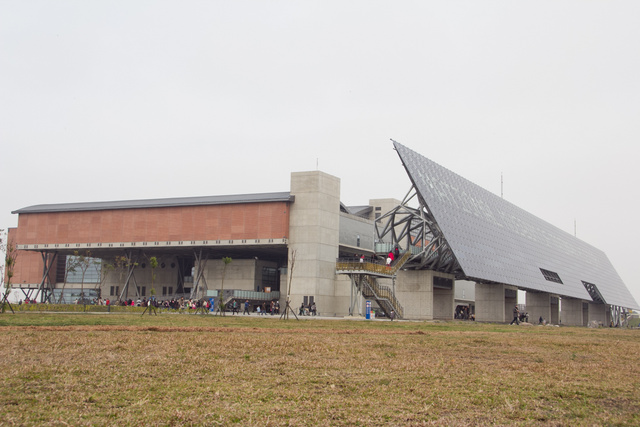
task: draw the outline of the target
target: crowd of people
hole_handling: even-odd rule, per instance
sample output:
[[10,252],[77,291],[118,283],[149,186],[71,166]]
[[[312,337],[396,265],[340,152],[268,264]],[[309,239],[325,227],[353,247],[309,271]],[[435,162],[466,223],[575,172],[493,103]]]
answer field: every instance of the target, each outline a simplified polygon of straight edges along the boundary
[[458,305],[455,310],[454,317],[454,319],[465,320],[470,320],[475,321],[475,314],[471,312],[470,307],[466,305]]
[[310,305],[305,305],[303,301],[299,309],[299,315],[302,316],[316,316],[317,314],[317,310],[315,302],[314,302]]
[[[148,299],[144,296],[143,298],[122,300],[114,302],[109,299],[95,298],[91,300],[88,304],[105,306],[116,305],[120,306],[143,307],[152,306],[156,308],[180,312],[184,312],[201,308],[213,313],[220,311],[214,298],[200,300],[200,299],[171,298],[161,301],[153,297]],[[257,304],[251,304],[248,299],[241,303],[235,299],[226,303],[225,311],[229,311],[234,315],[239,313],[242,306],[244,315],[249,315],[254,312],[260,315],[276,315],[280,314],[280,301],[274,300]],[[75,299],[74,304],[82,304],[81,299]],[[24,303],[30,303],[26,299]]]
[[369,262],[376,264],[380,264],[383,262],[388,266],[392,265],[394,261],[398,260],[400,257],[400,251],[398,246],[394,246],[396,247],[388,253],[386,257],[379,257],[374,254],[368,256],[364,254],[360,254],[356,253],[351,257],[346,257],[348,258],[341,257],[341,259],[346,260],[354,260],[360,262],[360,263]]
[[[108,298],[104,299],[99,297],[90,300],[86,299],[77,298],[73,300],[73,304],[84,304],[102,306],[109,306],[114,305],[136,307],[147,307],[152,306],[159,309],[170,310],[178,312],[186,312],[203,308],[207,311],[212,313],[219,312],[219,308],[216,304],[215,298],[205,299],[199,299],[173,298],[160,301],[154,297],[147,299],[146,297],[135,299],[130,298],[125,300],[112,301]],[[240,314],[240,309],[243,308],[243,315],[249,315],[253,313],[260,315],[280,315],[280,303],[277,299],[269,302],[265,301],[261,303],[250,303],[248,299],[240,303],[235,299],[226,303],[225,311],[230,311],[233,315]],[[35,299],[26,298],[23,300],[19,300],[18,304],[38,304]],[[307,311],[311,310],[315,316],[315,303],[312,308],[308,308]]]

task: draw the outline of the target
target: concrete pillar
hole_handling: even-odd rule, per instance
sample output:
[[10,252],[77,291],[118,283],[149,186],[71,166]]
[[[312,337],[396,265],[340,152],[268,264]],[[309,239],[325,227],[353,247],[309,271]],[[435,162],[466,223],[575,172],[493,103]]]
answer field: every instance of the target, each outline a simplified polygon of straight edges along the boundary
[[588,322],[595,321],[604,326],[608,326],[607,319],[607,306],[604,304],[589,303],[589,309]]
[[475,305],[476,315],[476,320],[486,322],[505,322],[505,286],[500,284],[490,284],[476,283],[475,290],[476,301]]
[[551,296],[550,298],[551,310],[551,314],[550,323],[553,324],[559,324],[560,318],[560,313],[559,298],[556,296]]
[[454,315],[454,305],[455,295],[453,287],[451,289],[433,288],[433,316],[435,319],[448,320],[452,320]]
[[[313,296],[319,311],[325,315],[348,314],[348,298],[341,303],[335,298],[335,267],[338,254],[340,198],[340,178],[318,171],[310,172],[295,172],[291,174],[291,194],[295,196],[295,200],[290,209],[289,249],[297,251],[291,289],[291,305],[296,310],[302,302],[304,296]],[[286,288],[281,290],[286,296]]]
[[505,321],[511,322],[513,319],[513,312],[514,308],[517,304],[517,288],[504,285],[504,293]]
[[566,297],[561,299],[561,324],[567,326],[583,326],[583,321],[582,300],[581,300]]
[[551,295],[544,292],[540,292],[526,291],[526,310],[529,315],[529,319],[530,323],[537,324],[539,321],[540,316],[548,323],[551,319]]
[[404,309],[404,319],[410,319],[430,320],[434,319],[434,300],[433,277],[433,271],[425,270],[402,270],[397,273],[395,289],[396,295]]

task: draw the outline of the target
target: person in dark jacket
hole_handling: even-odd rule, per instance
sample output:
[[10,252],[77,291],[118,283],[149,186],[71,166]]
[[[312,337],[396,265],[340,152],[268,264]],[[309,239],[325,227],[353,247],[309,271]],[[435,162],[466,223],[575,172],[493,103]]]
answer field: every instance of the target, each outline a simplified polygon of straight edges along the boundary
[[511,325],[515,322],[518,326],[519,324],[519,310],[517,305],[515,305],[513,311],[513,319],[511,323],[509,324]]

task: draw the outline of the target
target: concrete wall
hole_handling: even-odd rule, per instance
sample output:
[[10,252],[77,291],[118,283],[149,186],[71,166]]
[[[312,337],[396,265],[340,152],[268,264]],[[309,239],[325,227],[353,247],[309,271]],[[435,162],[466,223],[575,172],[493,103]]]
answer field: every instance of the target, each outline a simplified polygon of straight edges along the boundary
[[[127,292],[123,295],[123,299],[137,298],[135,286],[145,288],[143,297],[149,298],[151,295],[151,289],[154,288],[156,298],[160,299],[169,298],[171,295],[163,296],[162,293],[163,287],[167,288],[171,287],[174,293],[177,291],[178,279],[178,263],[176,257],[166,256],[157,256],[158,266],[155,270],[150,268],[148,259],[142,258],[136,260],[137,265],[134,270],[135,283],[131,278]],[[118,268],[107,272],[106,277],[101,287],[101,294],[103,298],[108,298],[113,299],[118,298],[120,294],[114,295],[111,294],[111,287],[118,287],[120,292],[124,291],[124,286],[127,276],[127,268]],[[155,279],[152,286],[152,272],[155,272]],[[112,263],[113,260],[104,259],[104,263]],[[61,283],[55,287],[61,288]]]
[[537,324],[541,316],[548,323],[551,319],[551,306],[550,299],[551,295],[547,293],[527,291],[526,296],[526,310],[529,315],[529,319],[530,323]]
[[505,321],[512,322],[514,317],[513,315],[514,307],[518,304],[517,297],[517,288],[510,286],[504,285],[504,291]]
[[[319,313],[325,316],[348,316],[349,312],[349,307],[351,299],[351,281],[349,277],[345,275],[337,275],[334,284],[334,297],[332,305],[322,308],[317,304],[317,309]],[[358,302],[362,307],[362,297],[356,304],[355,314],[358,314]]]
[[551,296],[550,299],[550,304],[551,318],[550,323],[553,324],[559,324],[560,320],[560,309],[559,298],[556,296]]
[[335,267],[338,254],[340,214],[340,179],[319,171],[291,173],[291,194],[295,196],[295,200],[290,209],[290,223],[289,246],[290,251],[297,251],[291,286],[291,305],[299,308],[304,296],[313,296],[321,312],[344,312],[341,308],[348,306],[348,301],[343,303],[335,294]]
[[397,275],[395,287],[396,292],[396,296],[404,309],[404,319],[410,319],[430,320],[434,319],[434,301],[433,278],[433,271],[400,270]]
[[[475,305],[476,315],[476,320],[484,322],[505,322],[505,286],[500,284],[490,284],[476,283],[475,289],[476,299]],[[511,319],[511,312],[509,312],[509,322]]]
[[589,303],[589,312],[588,321],[596,321],[601,323],[606,326],[608,326],[607,319],[607,314],[608,310],[606,304],[601,304]]
[[464,280],[456,280],[454,288],[455,290],[455,300],[463,302],[475,302],[475,282],[468,281]]
[[385,214],[389,212],[395,208],[400,205],[401,201],[397,199],[389,198],[384,199],[369,199],[369,205],[373,207],[370,219],[376,221],[376,213],[378,217]]
[[[380,223],[376,218],[391,211],[400,205],[401,201],[396,199],[372,199],[368,202],[373,208],[370,219],[374,220],[374,223],[378,221],[378,227],[383,228],[385,223]],[[384,243],[391,245],[393,243],[399,243],[399,247],[403,250],[407,249],[409,245],[406,239],[400,242],[392,242],[391,233],[384,238]],[[398,236],[404,226],[403,224],[396,227],[395,231]],[[395,221],[399,221],[408,215],[398,215]],[[390,218],[386,218],[384,222],[388,221]],[[375,243],[381,243],[376,241]]]
[[433,315],[434,319],[447,320],[452,320],[454,316],[454,312],[455,308],[454,303],[454,289],[447,289],[437,288],[433,287]]
[[561,324],[567,326],[583,326],[583,319],[582,300],[565,297],[561,299]]
[[[261,270],[263,265],[278,266],[274,263],[267,263],[263,261],[258,261],[254,259],[234,259],[226,267],[224,282],[224,289],[244,290],[249,291],[257,291],[257,287],[261,285]],[[221,258],[213,260],[208,260],[205,267],[205,276],[208,288],[211,290],[217,290],[221,289],[222,283],[222,275],[224,267],[224,263]]]
[[[345,245],[353,248],[362,248],[368,251],[373,251],[374,230],[373,221],[340,212],[339,239],[340,245]],[[353,250],[357,253],[357,249]]]

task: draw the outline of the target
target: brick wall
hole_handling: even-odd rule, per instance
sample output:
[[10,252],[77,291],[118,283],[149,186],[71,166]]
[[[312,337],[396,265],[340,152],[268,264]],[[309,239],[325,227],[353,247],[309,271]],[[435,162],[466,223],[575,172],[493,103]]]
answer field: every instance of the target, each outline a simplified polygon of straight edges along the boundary
[[20,214],[15,238],[18,244],[118,242],[197,240],[254,239],[280,238],[289,236],[289,204],[284,202],[236,204],[225,205],[89,211],[83,212],[63,212]]

